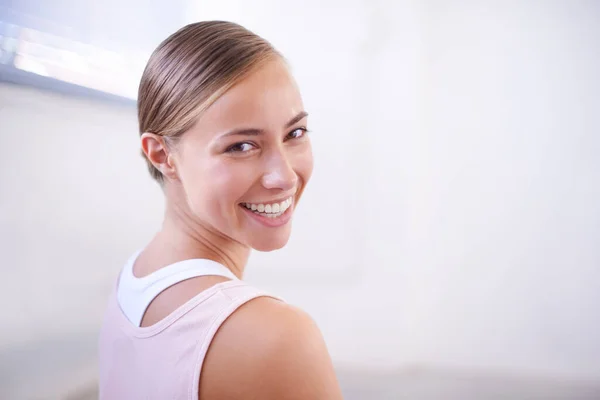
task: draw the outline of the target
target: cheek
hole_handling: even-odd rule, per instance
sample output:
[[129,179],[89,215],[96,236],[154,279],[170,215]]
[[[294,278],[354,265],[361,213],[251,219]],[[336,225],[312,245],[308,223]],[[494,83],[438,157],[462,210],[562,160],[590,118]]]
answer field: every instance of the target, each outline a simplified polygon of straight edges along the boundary
[[192,167],[193,170],[188,169],[187,178],[185,184],[190,204],[195,214],[203,219],[210,221],[212,225],[220,225],[226,220],[231,218],[232,212],[251,187],[255,181],[254,170],[251,165],[235,160],[214,157]]
[[309,142],[298,154],[294,162],[295,166],[294,168],[302,180],[304,185],[307,183],[312,175],[313,169],[313,159],[312,148]]

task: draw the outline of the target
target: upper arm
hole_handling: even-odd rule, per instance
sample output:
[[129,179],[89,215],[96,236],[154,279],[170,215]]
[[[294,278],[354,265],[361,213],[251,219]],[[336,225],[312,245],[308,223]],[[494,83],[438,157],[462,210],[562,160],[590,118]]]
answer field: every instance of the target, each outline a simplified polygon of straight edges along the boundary
[[201,374],[199,394],[201,400],[253,399],[294,400],[298,399],[329,400],[343,399],[330,358],[320,331],[310,317],[298,309],[269,298],[259,298],[251,301],[232,314],[219,329],[208,351]]

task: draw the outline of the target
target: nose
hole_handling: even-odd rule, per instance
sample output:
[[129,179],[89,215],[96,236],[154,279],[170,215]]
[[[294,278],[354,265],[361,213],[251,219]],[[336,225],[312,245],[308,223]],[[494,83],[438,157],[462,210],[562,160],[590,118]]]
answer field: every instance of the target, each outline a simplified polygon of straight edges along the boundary
[[262,178],[262,185],[267,189],[279,189],[283,191],[293,190],[297,186],[298,177],[290,162],[282,152],[271,156],[268,161],[266,170]]

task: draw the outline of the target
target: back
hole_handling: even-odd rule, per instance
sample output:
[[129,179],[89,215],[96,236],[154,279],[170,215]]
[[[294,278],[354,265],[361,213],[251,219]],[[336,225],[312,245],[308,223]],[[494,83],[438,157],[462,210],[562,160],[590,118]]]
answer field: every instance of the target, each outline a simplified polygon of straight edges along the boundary
[[117,300],[117,290],[111,295],[100,337],[99,349],[100,387],[100,399],[114,400],[125,399],[198,399],[198,393],[201,369],[209,346],[221,324],[240,306],[253,299],[266,295],[241,281],[227,281],[213,286],[199,294],[178,308],[164,319],[149,327],[135,327],[124,314]]

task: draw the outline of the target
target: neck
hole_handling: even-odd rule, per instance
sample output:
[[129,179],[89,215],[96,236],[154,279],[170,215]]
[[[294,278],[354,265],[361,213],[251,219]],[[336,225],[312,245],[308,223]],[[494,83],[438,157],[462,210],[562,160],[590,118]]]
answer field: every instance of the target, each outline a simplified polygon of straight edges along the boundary
[[161,254],[159,258],[166,258],[166,264],[187,259],[200,258],[213,260],[227,267],[237,278],[241,279],[250,254],[250,248],[218,232],[213,228],[198,222],[185,206],[181,206],[176,202],[170,202],[167,195],[167,205],[163,225],[161,230],[148,246],[155,249]]

